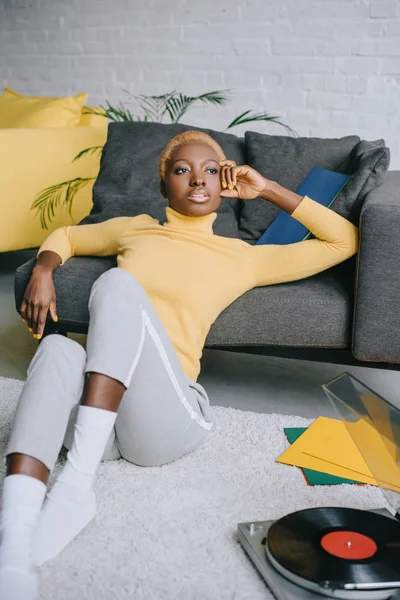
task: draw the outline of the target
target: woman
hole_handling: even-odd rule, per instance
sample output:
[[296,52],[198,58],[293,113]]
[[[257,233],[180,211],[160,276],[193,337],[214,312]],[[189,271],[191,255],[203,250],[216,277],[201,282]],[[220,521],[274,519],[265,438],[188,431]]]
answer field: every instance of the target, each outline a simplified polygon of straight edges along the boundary
[[[137,465],[152,466],[172,462],[202,444],[211,433],[213,420],[206,392],[197,382],[203,345],[210,327],[221,311],[245,292],[255,287],[300,279],[318,273],[352,256],[357,250],[357,228],[336,213],[269,180],[248,166],[238,166],[227,159],[218,143],[203,132],[188,131],[171,139],[160,158],[161,193],[168,202],[165,225],[147,215],[114,218],[100,224],[59,228],[43,242],[20,310],[35,338],[41,339],[48,309],[53,320],[57,321],[52,272],[73,255],[118,255],[118,267],[105,272],[93,285],[89,301],[90,318],[86,351],[77,343],[60,335],[46,336],[33,357],[18,405],[7,451],[7,475],[4,481],[0,555],[0,600],[36,598],[37,590],[33,564],[40,564],[56,556],[94,517],[96,510],[93,482],[100,460],[123,458]],[[249,199],[259,197],[276,204],[310,229],[317,239],[284,246],[252,246],[240,240],[215,236],[212,228],[222,196]],[[54,466],[63,441],[69,450],[66,465],[44,501],[49,473]]]

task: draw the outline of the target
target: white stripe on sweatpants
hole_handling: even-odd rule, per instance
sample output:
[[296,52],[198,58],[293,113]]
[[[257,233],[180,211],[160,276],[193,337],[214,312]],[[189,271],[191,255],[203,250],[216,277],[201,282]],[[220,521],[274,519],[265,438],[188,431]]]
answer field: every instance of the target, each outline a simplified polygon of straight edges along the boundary
[[213,423],[207,421],[191,407],[185,395],[173,370],[168,357],[161,340],[147,312],[144,310],[142,305],[140,305],[142,320],[143,324],[142,327],[141,336],[138,349],[132,363],[131,367],[124,385],[127,389],[130,384],[136,368],[140,359],[143,349],[146,331],[147,330],[157,349],[167,373],[180,401],[192,419],[196,421],[200,426],[206,430],[212,430]]

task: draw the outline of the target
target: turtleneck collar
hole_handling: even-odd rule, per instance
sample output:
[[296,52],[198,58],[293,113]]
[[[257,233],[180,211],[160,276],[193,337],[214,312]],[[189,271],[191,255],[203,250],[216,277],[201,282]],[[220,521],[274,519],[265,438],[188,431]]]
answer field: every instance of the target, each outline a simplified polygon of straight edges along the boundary
[[166,220],[163,227],[168,228],[179,229],[201,233],[213,234],[213,230],[212,227],[214,222],[217,217],[217,213],[215,212],[202,216],[188,216],[183,214],[168,206],[166,208]]

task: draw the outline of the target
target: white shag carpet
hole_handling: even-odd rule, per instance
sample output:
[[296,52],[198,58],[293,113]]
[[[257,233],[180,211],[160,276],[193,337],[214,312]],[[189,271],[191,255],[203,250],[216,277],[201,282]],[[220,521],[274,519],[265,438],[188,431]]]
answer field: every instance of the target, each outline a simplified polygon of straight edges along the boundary
[[[129,600],[265,600],[273,597],[238,543],[236,532],[238,522],[278,518],[288,512],[318,506],[346,506],[356,508],[375,508],[383,505],[382,495],[377,488],[345,485],[335,486],[308,487],[299,468],[274,463],[276,459],[288,445],[282,429],[287,426],[305,426],[311,422],[303,418],[256,413],[214,406],[217,423],[213,435],[205,445],[173,463],[159,467],[138,467],[122,460],[100,464],[96,486],[98,512],[96,518],[62,554],[39,570],[42,600]],[[17,380],[0,377],[0,455],[4,455],[13,415],[23,383]],[[55,469],[56,474],[65,458],[65,452]],[[4,474],[4,461],[1,461],[1,480]]]

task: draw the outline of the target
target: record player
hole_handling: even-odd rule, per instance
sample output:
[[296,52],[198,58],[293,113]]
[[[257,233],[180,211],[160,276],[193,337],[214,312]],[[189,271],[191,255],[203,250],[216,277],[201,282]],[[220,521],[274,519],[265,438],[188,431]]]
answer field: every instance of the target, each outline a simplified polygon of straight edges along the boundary
[[[368,511],[345,508],[323,507],[303,510],[287,515],[276,521],[238,523],[238,539],[277,600],[315,600],[329,597],[344,600],[369,600],[400,599],[400,411],[348,373],[344,373],[322,387],[341,418],[380,487],[386,501],[386,508]],[[399,479],[388,489],[380,466],[366,436],[360,437],[354,424],[361,418],[379,433],[379,455],[384,451],[397,467]]]

